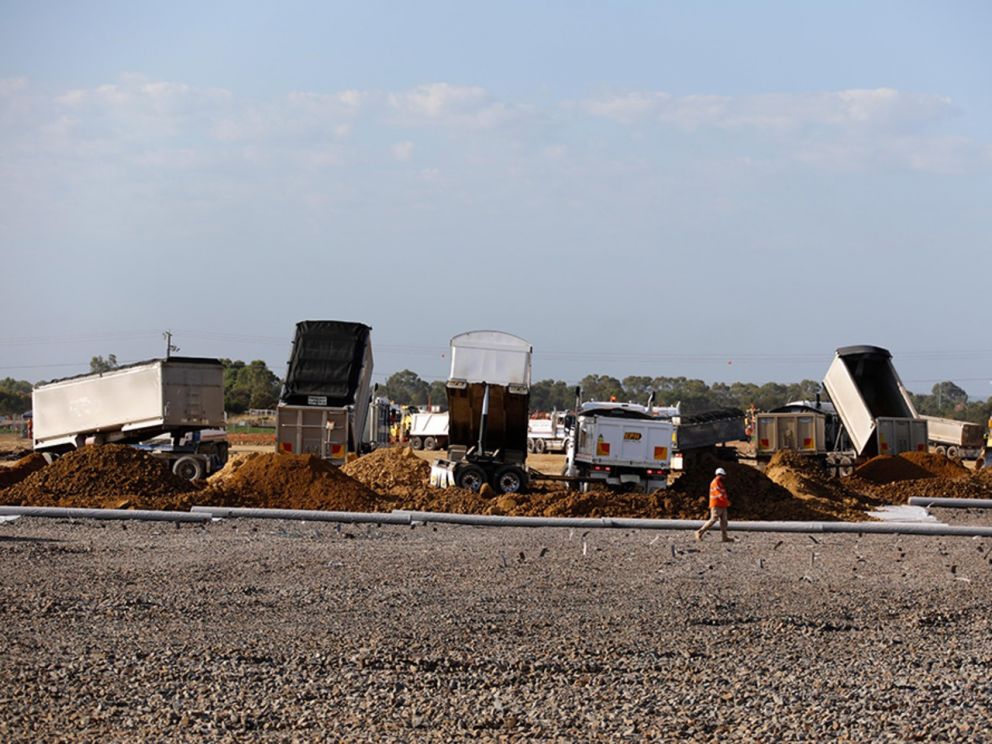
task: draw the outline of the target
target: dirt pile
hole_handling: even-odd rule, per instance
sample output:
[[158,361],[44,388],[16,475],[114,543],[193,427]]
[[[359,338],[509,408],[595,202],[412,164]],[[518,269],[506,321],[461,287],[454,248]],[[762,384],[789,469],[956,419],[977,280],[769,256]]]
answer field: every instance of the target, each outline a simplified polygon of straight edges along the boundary
[[227,462],[223,468],[211,474],[207,479],[208,484],[212,485],[216,485],[228,480],[248,461],[259,456],[259,453],[233,453],[228,456]]
[[953,460],[944,455],[927,452],[905,452],[898,456],[922,468],[936,477],[952,479],[960,479],[969,478],[973,473],[958,461]]
[[381,511],[385,505],[375,492],[342,472],[336,467],[310,454],[303,455],[260,453],[231,464],[230,471],[212,482],[209,488],[200,495],[200,503],[208,505],[338,511]]
[[916,480],[935,477],[934,473],[918,464],[900,456],[878,455],[863,463],[855,469],[853,475],[861,480],[880,485],[901,481]]
[[785,488],[796,498],[802,500],[819,511],[836,513],[837,517],[849,520],[863,519],[865,510],[879,506],[881,501],[868,493],[847,487],[844,481],[831,477],[820,464],[809,458],[790,451],[782,451],[774,454],[765,471],[765,475],[772,481]]
[[796,494],[755,468],[737,463],[726,463],[710,458],[691,471],[680,476],[668,492],[661,492],[666,513],[672,517],[699,518],[707,512],[709,487],[715,469],[722,466],[727,472],[725,479],[732,504],[730,518],[748,520],[796,520],[800,521],[845,520],[867,520],[863,505],[851,500],[853,496],[845,495],[838,499],[835,493],[812,475],[811,464],[791,464],[791,458],[779,459],[776,468],[779,479],[791,483],[797,490]]
[[402,498],[416,498],[424,495],[429,483],[430,465],[424,460],[416,456],[410,447],[402,448],[382,448],[349,462],[341,468],[342,472],[360,482],[381,495]]
[[193,484],[174,475],[166,462],[129,446],[108,444],[85,447],[67,454],[0,493],[0,501],[8,505],[179,510],[187,509],[197,500],[193,497],[199,489]]
[[46,466],[46,462],[43,456],[37,453],[33,453],[22,457],[9,465],[0,466],[0,489],[8,488],[20,482],[30,475]]

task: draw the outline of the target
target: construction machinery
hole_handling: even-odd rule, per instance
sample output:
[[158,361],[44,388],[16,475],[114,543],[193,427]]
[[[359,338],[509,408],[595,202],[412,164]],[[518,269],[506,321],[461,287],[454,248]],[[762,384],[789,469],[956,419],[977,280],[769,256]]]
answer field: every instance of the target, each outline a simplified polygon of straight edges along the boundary
[[703,456],[713,456],[719,459],[730,460],[737,460],[737,449],[727,444],[746,439],[744,411],[735,408],[711,409],[692,415],[676,415],[672,418],[675,428],[673,444],[674,450],[672,465],[673,470],[692,470]]
[[430,484],[441,487],[455,486],[479,492],[487,482],[496,493],[511,493],[526,490],[529,482],[529,473],[525,464],[532,351],[530,343],[519,337],[499,331],[482,330],[463,333],[452,338],[450,345],[450,373],[446,385],[448,409],[448,457],[432,463]]
[[569,413],[564,411],[553,411],[546,417],[531,417],[528,422],[527,443],[527,452],[537,454],[565,452],[567,446],[568,430],[566,423]]
[[956,460],[980,458],[985,444],[987,430],[979,424],[951,419],[925,415],[921,417],[927,422],[928,439],[930,446],[934,448],[936,452]]
[[603,484],[614,490],[638,490],[649,492],[667,487],[675,437],[675,425],[671,418],[657,416],[651,407],[630,403],[604,402],[586,402],[578,406],[570,427],[564,474],[572,486],[577,485],[580,490],[587,490],[593,484]]
[[228,446],[223,430],[225,424],[223,366],[218,359],[193,357],[171,357],[129,364],[105,372],[81,375],[36,385],[33,391],[33,442],[35,451],[54,457],[87,444],[120,443],[139,447],[152,455],[169,462],[173,472],[188,480],[199,480],[227,462]]
[[313,454],[336,465],[344,464],[351,453],[359,453],[364,450],[363,440],[370,401],[370,391],[373,363],[370,327],[361,323],[326,320],[310,320],[297,323],[292,350],[276,416],[276,448],[280,453]]
[[410,446],[415,450],[426,450],[430,451],[447,449],[448,443],[449,413],[445,412],[419,412],[410,415],[410,425],[408,434]]

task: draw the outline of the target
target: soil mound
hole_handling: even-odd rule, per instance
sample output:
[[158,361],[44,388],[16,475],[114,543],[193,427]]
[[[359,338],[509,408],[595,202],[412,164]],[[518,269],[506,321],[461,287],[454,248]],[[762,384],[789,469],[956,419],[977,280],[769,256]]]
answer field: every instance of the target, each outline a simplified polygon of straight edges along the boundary
[[338,511],[369,511],[382,510],[381,500],[376,493],[330,464],[313,455],[300,455],[277,453],[263,453],[241,460],[239,464],[231,463],[231,470],[223,477],[215,481],[200,496],[200,503],[221,506]]
[[966,467],[959,462],[951,459],[944,455],[927,452],[905,452],[898,456],[922,468],[934,476],[942,478],[961,479],[970,477],[971,473]]
[[914,480],[935,477],[933,473],[918,464],[900,456],[878,455],[855,468],[853,475],[863,480],[876,484],[882,485],[899,481]]
[[785,488],[795,497],[805,501],[819,510],[836,513],[837,517],[849,520],[862,519],[864,511],[879,505],[880,500],[862,491],[847,487],[844,482],[830,476],[816,461],[793,452],[781,451],[773,455],[765,471],[765,475],[772,481]]
[[984,480],[978,476],[954,479],[933,477],[921,479],[897,481],[885,484],[877,484],[852,476],[846,480],[849,488],[861,491],[886,504],[906,504],[909,497],[975,498],[988,499],[992,498],[992,479]]
[[430,474],[430,465],[416,455],[410,447],[402,448],[381,448],[347,463],[341,468],[342,472],[360,482],[380,494],[400,498],[415,498],[423,495],[428,487]]
[[800,471],[783,464],[792,460],[788,458],[779,460],[780,477],[787,481],[785,469],[795,470],[788,474],[799,492],[795,494],[756,469],[746,465],[723,462],[712,457],[700,462],[697,468],[682,475],[667,492],[659,492],[666,515],[675,518],[700,518],[708,512],[709,485],[716,467],[723,467],[727,473],[725,480],[731,500],[730,519],[815,521],[832,520],[868,520],[861,503],[849,503],[847,496],[838,500],[822,495],[815,496],[802,492],[798,485],[801,480],[804,488],[816,488],[815,479],[804,470],[811,465],[803,463]]
[[126,508],[168,510],[186,510],[195,502],[194,493],[199,490],[197,486],[173,474],[167,463],[141,451],[125,445],[106,444],[85,447],[66,454],[50,465],[33,473],[19,483],[0,492],[0,501],[10,505],[98,508]]
[[256,457],[260,456],[260,453],[234,453],[229,455],[227,462],[223,468],[211,474],[207,479],[208,484],[215,485],[227,481],[248,461]]
[[22,457],[9,465],[0,466],[0,489],[7,488],[20,482],[30,475],[46,466],[46,461],[42,455],[37,453],[33,453]]

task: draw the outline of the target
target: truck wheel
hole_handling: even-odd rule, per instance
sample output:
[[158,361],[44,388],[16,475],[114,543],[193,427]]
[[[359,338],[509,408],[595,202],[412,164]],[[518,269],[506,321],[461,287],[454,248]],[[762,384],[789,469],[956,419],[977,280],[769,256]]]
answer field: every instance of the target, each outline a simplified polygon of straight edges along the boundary
[[949,459],[954,460],[959,460],[959,455],[958,448],[952,445],[947,447],[946,455]]
[[536,439],[534,442],[534,452],[537,454],[544,454],[546,450],[546,441],[542,439]]
[[423,440],[419,437],[410,437],[409,442],[410,446],[415,450],[421,450],[423,447]]
[[946,456],[947,454],[947,449],[944,445],[940,445],[935,448],[936,455],[937,454]]
[[467,464],[457,470],[455,480],[457,486],[477,493],[486,482],[486,477],[483,469],[475,465]]
[[204,474],[204,467],[202,461],[197,458],[189,456],[184,456],[176,460],[172,468],[173,473],[185,480],[192,481],[196,481],[202,479]]
[[535,440],[532,438],[528,438],[526,446],[527,452],[532,454],[535,450]]
[[423,446],[425,450],[433,451],[437,449],[437,440],[432,436],[426,436],[423,441]]
[[507,466],[498,471],[494,478],[494,486],[497,493],[505,494],[508,493],[517,493],[525,490],[527,483],[527,475],[523,470],[515,466]]

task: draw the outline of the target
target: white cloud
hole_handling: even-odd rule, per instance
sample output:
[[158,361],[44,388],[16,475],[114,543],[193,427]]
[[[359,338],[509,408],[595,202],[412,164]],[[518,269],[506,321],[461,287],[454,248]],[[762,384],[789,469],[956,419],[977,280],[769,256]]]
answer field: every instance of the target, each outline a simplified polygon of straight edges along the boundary
[[727,128],[753,128],[759,130],[779,131],[814,126],[847,128],[856,127],[876,127],[897,128],[934,122],[948,117],[954,111],[951,99],[941,96],[902,92],[888,88],[878,88],[792,94],[771,94],[735,97],[711,95],[673,96],[665,92],[638,92],[583,101],[580,106],[590,114],[628,123],[642,121],[656,121],[691,129],[706,127]]
[[450,126],[489,129],[510,121],[520,115],[524,107],[513,107],[501,102],[492,100],[486,90],[477,86],[462,86],[445,83],[434,83],[420,86],[406,92],[389,94],[388,103],[404,120],[414,123],[430,123]]
[[0,96],[10,96],[23,91],[27,90],[27,79],[22,76],[17,78],[0,78]]
[[394,158],[401,162],[406,162],[410,160],[413,154],[414,148],[414,144],[409,141],[404,141],[393,144],[391,150]]

